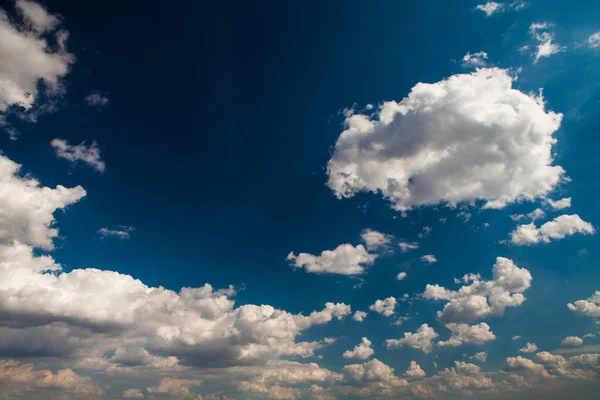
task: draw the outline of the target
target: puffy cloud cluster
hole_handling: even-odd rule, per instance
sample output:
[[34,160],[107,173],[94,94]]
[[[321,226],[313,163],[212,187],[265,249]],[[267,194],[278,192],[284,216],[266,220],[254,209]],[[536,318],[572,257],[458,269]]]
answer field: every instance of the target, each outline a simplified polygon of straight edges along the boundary
[[454,205],[460,202],[484,201],[487,208],[502,208],[512,202],[546,197],[561,180],[565,171],[559,166],[552,165],[552,147],[556,142],[552,135],[560,127],[562,115],[545,110],[542,96],[528,95],[512,87],[514,79],[507,70],[495,68],[483,68],[469,74],[458,74],[436,83],[420,83],[414,86],[409,95],[400,102],[391,101],[383,103],[375,115],[352,114],[345,119],[346,129],[337,140],[334,153],[328,163],[328,185],[338,198],[352,197],[359,192],[378,192],[391,201],[395,209],[408,210],[417,206],[443,203]]
[[413,348],[421,350],[425,353],[429,353],[433,351],[434,347],[433,340],[439,336],[432,327],[429,327],[427,323],[420,326],[415,333],[407,332],[404,333],[404,337],[400,339],[390,339],[386,340],[386,344],[387,348],[395,348],[405,346],[405,345]]
[[472,275],[473,279],[472,284],[463,286],[456,292],[437,285],[428,284],[423,294],[425,299],[448,300],[442,311],[437,312],[437,317],[440,322],[447,324],[452,323],[463,324],[472,322],[478,319],[502,315],[507,307],[515,307],[521,305],[525,300],[523,292],[531,286],[532,277],[527,269],[517,267],[512,260],[498,256],[492,270],[493,279],[489,281],[479,279],[476,275]]
[[419,364],[418,365],[415,361],[411,361],[409,367],[405,373],[405,376],[416,378],[427,376],[426,375],[425,371],[423,371]]
[[579,300],[572,303],[568,303],[567,305],[570,311],[579,316],[584,316],[588,317],[592,319],[598,323],[600,323],[600,291],[596,291],[594,295],[585,300]]
[[483,67],[487,65],[488,53],[481,51],[472,54],[469,52],[463,57],[462,62],[462,66],[466,68],[479,67]]
[[537,351],[538,349],[537,345],[534,343],[527,342],[525,346],[524,347],[519,349],[519,352],[524,353],[533,353]]
[[548,243],[554,240],[559,240],[572,235],[579,233],[587,235],[591,235],[595,234],[595,229],[592,224],[581,219],[576,213],[572,215],[562,215],[555,218],[551,221],[545,223],[538,228],[533,222],[529,224],[519,225],[510,235],[510,242],[516,245],[530,245],[540,243]]
[[365,271],[365,267],[372,265],[377,257],[376,253],[368,252],[387,249],[393,237],[370,229],[366,229],[361,233],[361,237],[367,247],[360,244],[356,246],[349,244],[342,244],[333,250],[325,250],[319,255],[315,255],[307,253],[301,253],[297,255],[292,252],[287,255],[287,260],[293,268],[304,268],[307,272],[320,274],[325,273],[345,275],[357,275],[361,274]]
[[65,159],[74,163],[82,162],[92,167],[101,173],[105,171],[106,166],[104,161],[101,160],[100,151],[95,140],[89,147],[84,143],[77,145],[71,145],[65,140],[56,138],[58,139],[52,139],[51,146],[55,149],[57,157]]
[[348,359],[366,359],[370,357],[375,353],[371,346],[372,346],[372,342],[365,337],[363,337],[360,344],[354,347],[352,351],[348,350],[343,353],[343,358]]
[[561,345],[576,346],[583,344],[583,339],[577,336],[567,336],[561,343]]
[[374,304],[369,307],[369,310],[376,312],[386,317],[389,317],[395,314],[395,308],[397,304],[397,299],[393,297],[389,297],[381,301],[378,298]]
[[457,347],[466,344],[482,344],[488,341],[492,341],[496,339],[496,336],[492,333],[488,324],[482,323],[470,326],[466,324],[449,323],[446,326],[452,333],[451,337],[446,341],[439,341],[437,346],[444,347]]
[[569,198],[564,198],[555,201],[551,199],[546,200],[547,204],[555,210],[562,210],[571,207],[572,197],[567,197]]
[[486,352],[479,352],[472,356],[471,355],[471,359],[474,359],[481,362],[486,362],[487,360],[488,353]]
[[28,0],[15,0],[17,15],[11,17],[0,7],[0,57],[2,64],[0,71],[0,113],[4,113],[13,106],[27,110],[31,110],[34,106],[41,91],[48,96],[59,94],[62,90],[61,79],[68,73],[70,65],[75,61],[75,57],[67,51],[66,46],[68,32],[60,28],[60,19],[49,13],[36,2]]

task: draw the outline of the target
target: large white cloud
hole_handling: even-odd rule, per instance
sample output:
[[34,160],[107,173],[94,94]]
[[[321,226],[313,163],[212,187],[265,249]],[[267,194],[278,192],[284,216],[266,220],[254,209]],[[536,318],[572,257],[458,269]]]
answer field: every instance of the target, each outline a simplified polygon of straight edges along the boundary
[[352,114],[345,119],[346,129],[338,138],[333,155],[328,163],[328,185],[339,198],[354,196],[358,192],[382,193],[399,210],[407,210],[417,206],[442,203],[455,204],[466,201],[484,200],[487,208],[501,208],[512,202],[546,197],[561,180],[564,174],[563,167],[552,165],[552,147],[556,140],[552,135],[560,127],[562,115],[546,110],[542,96],[529,95],[513,88],[514,79],[507,70],[495,68],[482,68],[473,73],[455,75],[434,84],[418,83],[401,102],[390,101],[382,104],[375,116]]
[[589,317],[598,323],[600,323],[600,291],[596,291],[594,295],[585,300],[579,300],[572,303],[568,303],[567,305],[570,311],[577,315]]
[[510,242],[516,245],[530,245],[540,243],[548,243],[554,240],[559,240],[577,233],[595,235],[595,229],[592,224],[581,219],[576,213],[572,215],[562,215],[555,218],[551,221],[545,223],[538,228],[534,222],[527,224],[518,226],[510,235]]
[[67,52],[65,45],[68,34],[65,30],[58,30],[59,21],[57,17],[50,14],[35,2],[23,0],[17,0],[15,4],[19,12],[17,17],[10,19],[4,10],[0,9],[0,58],[2,64],[0,70],[0,112],[5,112],[10,106],[17,106],[28,110],[33,107],[39,93],[39,85],[42,81],[44,89],[49,94],[61,91],[61,80],[67,73],[71,64],[75,61],[74,56]]
[[506,307],[514,307],[520,305],[526,300],[522,293],[531,286],[532,277],[527,269],[517,267],[512,260],[498,256],[492,270],[493,279],[489,281],[479,279],[478,275],[471,275],[473,282],[462,287],[456,292],[437,285],[428,284],[423,294],[425,299],[446,300],[449,301],[437,315],[438,320],[443,323],[469,323],[481,318],[503,315]]

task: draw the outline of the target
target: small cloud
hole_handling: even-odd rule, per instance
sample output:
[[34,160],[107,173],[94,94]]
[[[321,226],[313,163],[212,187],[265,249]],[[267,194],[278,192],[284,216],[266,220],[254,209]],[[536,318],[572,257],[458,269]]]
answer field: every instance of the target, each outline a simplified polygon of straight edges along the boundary
[[398,243],[398,244],[402,252],[409,252],[407,251],[418,249],[419,246],[417,242],[406,242],[402,241]]
[[522,336],[516,335],[512,337],[513,342],[514,340],[518,340],[522,338],[520,337]]
[[367,313],[362,311],[356,311],[353,316],[353,320],[359,322],[363,322],[365,317],[367,316]]
[[98,147],[97,142],[93,141],[91,145],[87,146],[84,141],[78,145],[70,145],[66,140],[57,138],[51,141],[51,146],[55,149],[57,157],[65,159],[74,163],[83,162],[94,168],[101,173],[105,171],[105,162],[101,160],[100,151]]
[[418,237],[422,239],[427,237],[431,235],[432,229],[430,226],[424,226],[422,229],[422,233],[421,231],[418,235]]
[[127,240],[130,238],[130,234],[136,229],[134,227],[126,226],[119,226],[113,229],[110,229],[107,227],[100,228],[96,233],[103,239],[107,237],[115,237],[121,240]]
[[537,345],[534,343],[529,343],[528,341],[524,347],[519,349],[518,351],[522,353],[533,353],[537,351],[538,349]]
[[84,102],[88,105],[92,107],[100,108],[106,106],[109,102],[109,98],[105,95],[99,92],[93,92],[84,98]]
[[542,58],[546,58],[563,51],[567,48],[554,42],[554,33],[549,31],[551,25],[546,22],[542,22],[540,23],[532,23],[529,29],[530,34],[538,43],[535,54],[534,63],[535,64]]
[[464,57],[463,57],[461,65],[465,68],[472,68],[483,67],[487,65],[488,53],[481,51],[472,54],[468,51]]
[[482,11],[487,15],[485,16],[489,17],[495,13],[504,11],[504,3],[499,3],[492,1],[488,1],[487,3],[476,6],[476,10]]
[[396,279],[399,281],[403,280],[407,278],[407,273],[405,272],[401,272],[397,275]]
[[420,260],[429,264],[435,263],[438,261],[436,257],[433,255],[425,255],[421,257],[420,256]]
[[572,346],[578,346],[582,344],[583,344],[583,339],[579,338],[581,337],[573,336],[567,336],[561,343],[561,345]]
[[569,198],[565,198],[555,201],[551,199],[547,199],[546,201],[549,206],[554,210],[560,210],[565,209],[571,207],[572,199],[571,197],[567,197]]
[[592,48],[600,48],[600,31],[589,36],[588,41],[589,46]]

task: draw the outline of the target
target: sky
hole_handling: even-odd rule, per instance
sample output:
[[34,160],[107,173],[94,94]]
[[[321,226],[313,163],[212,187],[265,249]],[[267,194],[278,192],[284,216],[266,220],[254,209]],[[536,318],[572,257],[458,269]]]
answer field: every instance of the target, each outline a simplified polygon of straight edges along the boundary
[[600,121],[600,3],[586,0],[474,1],[284,2],[267,1],[87,2],[12,0],[0,3],[0,399],[316,399],[560,399],[570,396],[593,400],[600,389],[600,256],[597,246]]

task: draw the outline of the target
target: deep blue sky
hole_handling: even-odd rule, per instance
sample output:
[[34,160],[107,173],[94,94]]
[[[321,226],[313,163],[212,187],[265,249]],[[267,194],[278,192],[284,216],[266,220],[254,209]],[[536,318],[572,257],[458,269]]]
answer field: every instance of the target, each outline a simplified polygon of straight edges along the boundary
[[[351,304],[354,310],[366,310],[376,299],[421,293],[429,282],[453,288],[452,279],[473,271],[488,279],[496,256],[508,257],[532,272],[533,284],[522,307],[509,309],[502,318],[488,320],[499,340],[487,345],[444,350],[439,359],[441,366],[472,350],[490,352],[490,365],[502,366],[512,335],[534,338],[540,348],[556,346],[565,337],[595,330],[591,319],[575,319],[565,304],[591,295],[599,286],[597,236],[573,236],[548,244],[522,248],[501,243],[516,226],[508,215],[530,212],[540,204],[516,204],[499,211],[471,207],[472,218],[467,222],[457,216],[459,209],[422,207],[403,217],[379,196],[367,193],[339,201],[326,185],[326,166],[343,126],[343,108],[403,99],[417,82],[434,82],[466,70],[459,64],[465,52],[487,51],[490,64],[504,68],[524,67],[515,86],[525,93],[543,88],[548,108],[566,115],[557,134],[555,164],[562,165],[573,182],[561,186],[554,198],[573,197],[572,212],[593,223],[600,221],[598,167],[600,79],[599,53],[573,45],[600,29],[600,7],[596,1],[533,1],[529,8],[487,17],[474,9],[479,1],[428,1],[232,2],[69,2],[48,0],[47,9],[61,14],[70,34],[69,49],[78,58],[67,78],[61,109],[33,123],[15,122],[21,134],[17,142],[1,137],[0,148],[46,185],[84,186],[88,194],[82,201],[55,215],[62,235],[52,256],[68,270],[90,267],[130,274],[147,284],[176,290],[204,285],[243,287],[236,304],[267,304],[296,313],[319,309],[326,300]],[[444,303],[416,301],[413,307],[401,303],[397,313],[411,317],[400,328],[371,313],[363,324],[337,323],[312,329],[301,338],[348,337],[323,351],[322,365],[335,369],[344,364],[338,353],[357,344],[367,331],[379,359],[401,370],[410,358],[431,369],[433,358],[411,348],[384,351],[383,341],[428,323],[447,335],[434,316]],[[357,280],[343,276],[310,274],[290,268],[285,258],[290,251],[316,254],[344,243],[359,244],[361,230],[368,228],[413,241],[425,225],[434,228],[417,251],[383,256],[368,270],[363,287],[354,290]],[[57,158],[48,143],[57,136],[73,143],[97,141],[107,168],[102,174]],[[556,25],[556,40],[571,48],[533,65],[532,58],[517,49],[532,42],[526,31],[533,21],[550,21]],[[100,227],[135,226],[131,240],[99,239],[96,232]],[[89,108],[80,100],[92,90],[106,92],[111,102],[100,110]],[[434,254],[440,262],[425,266],[417,258],[424,254]],[[400,282],[393,278],[400,271],[407,271],[410,279]],[[548,212],[549,220],[562,212]]]

